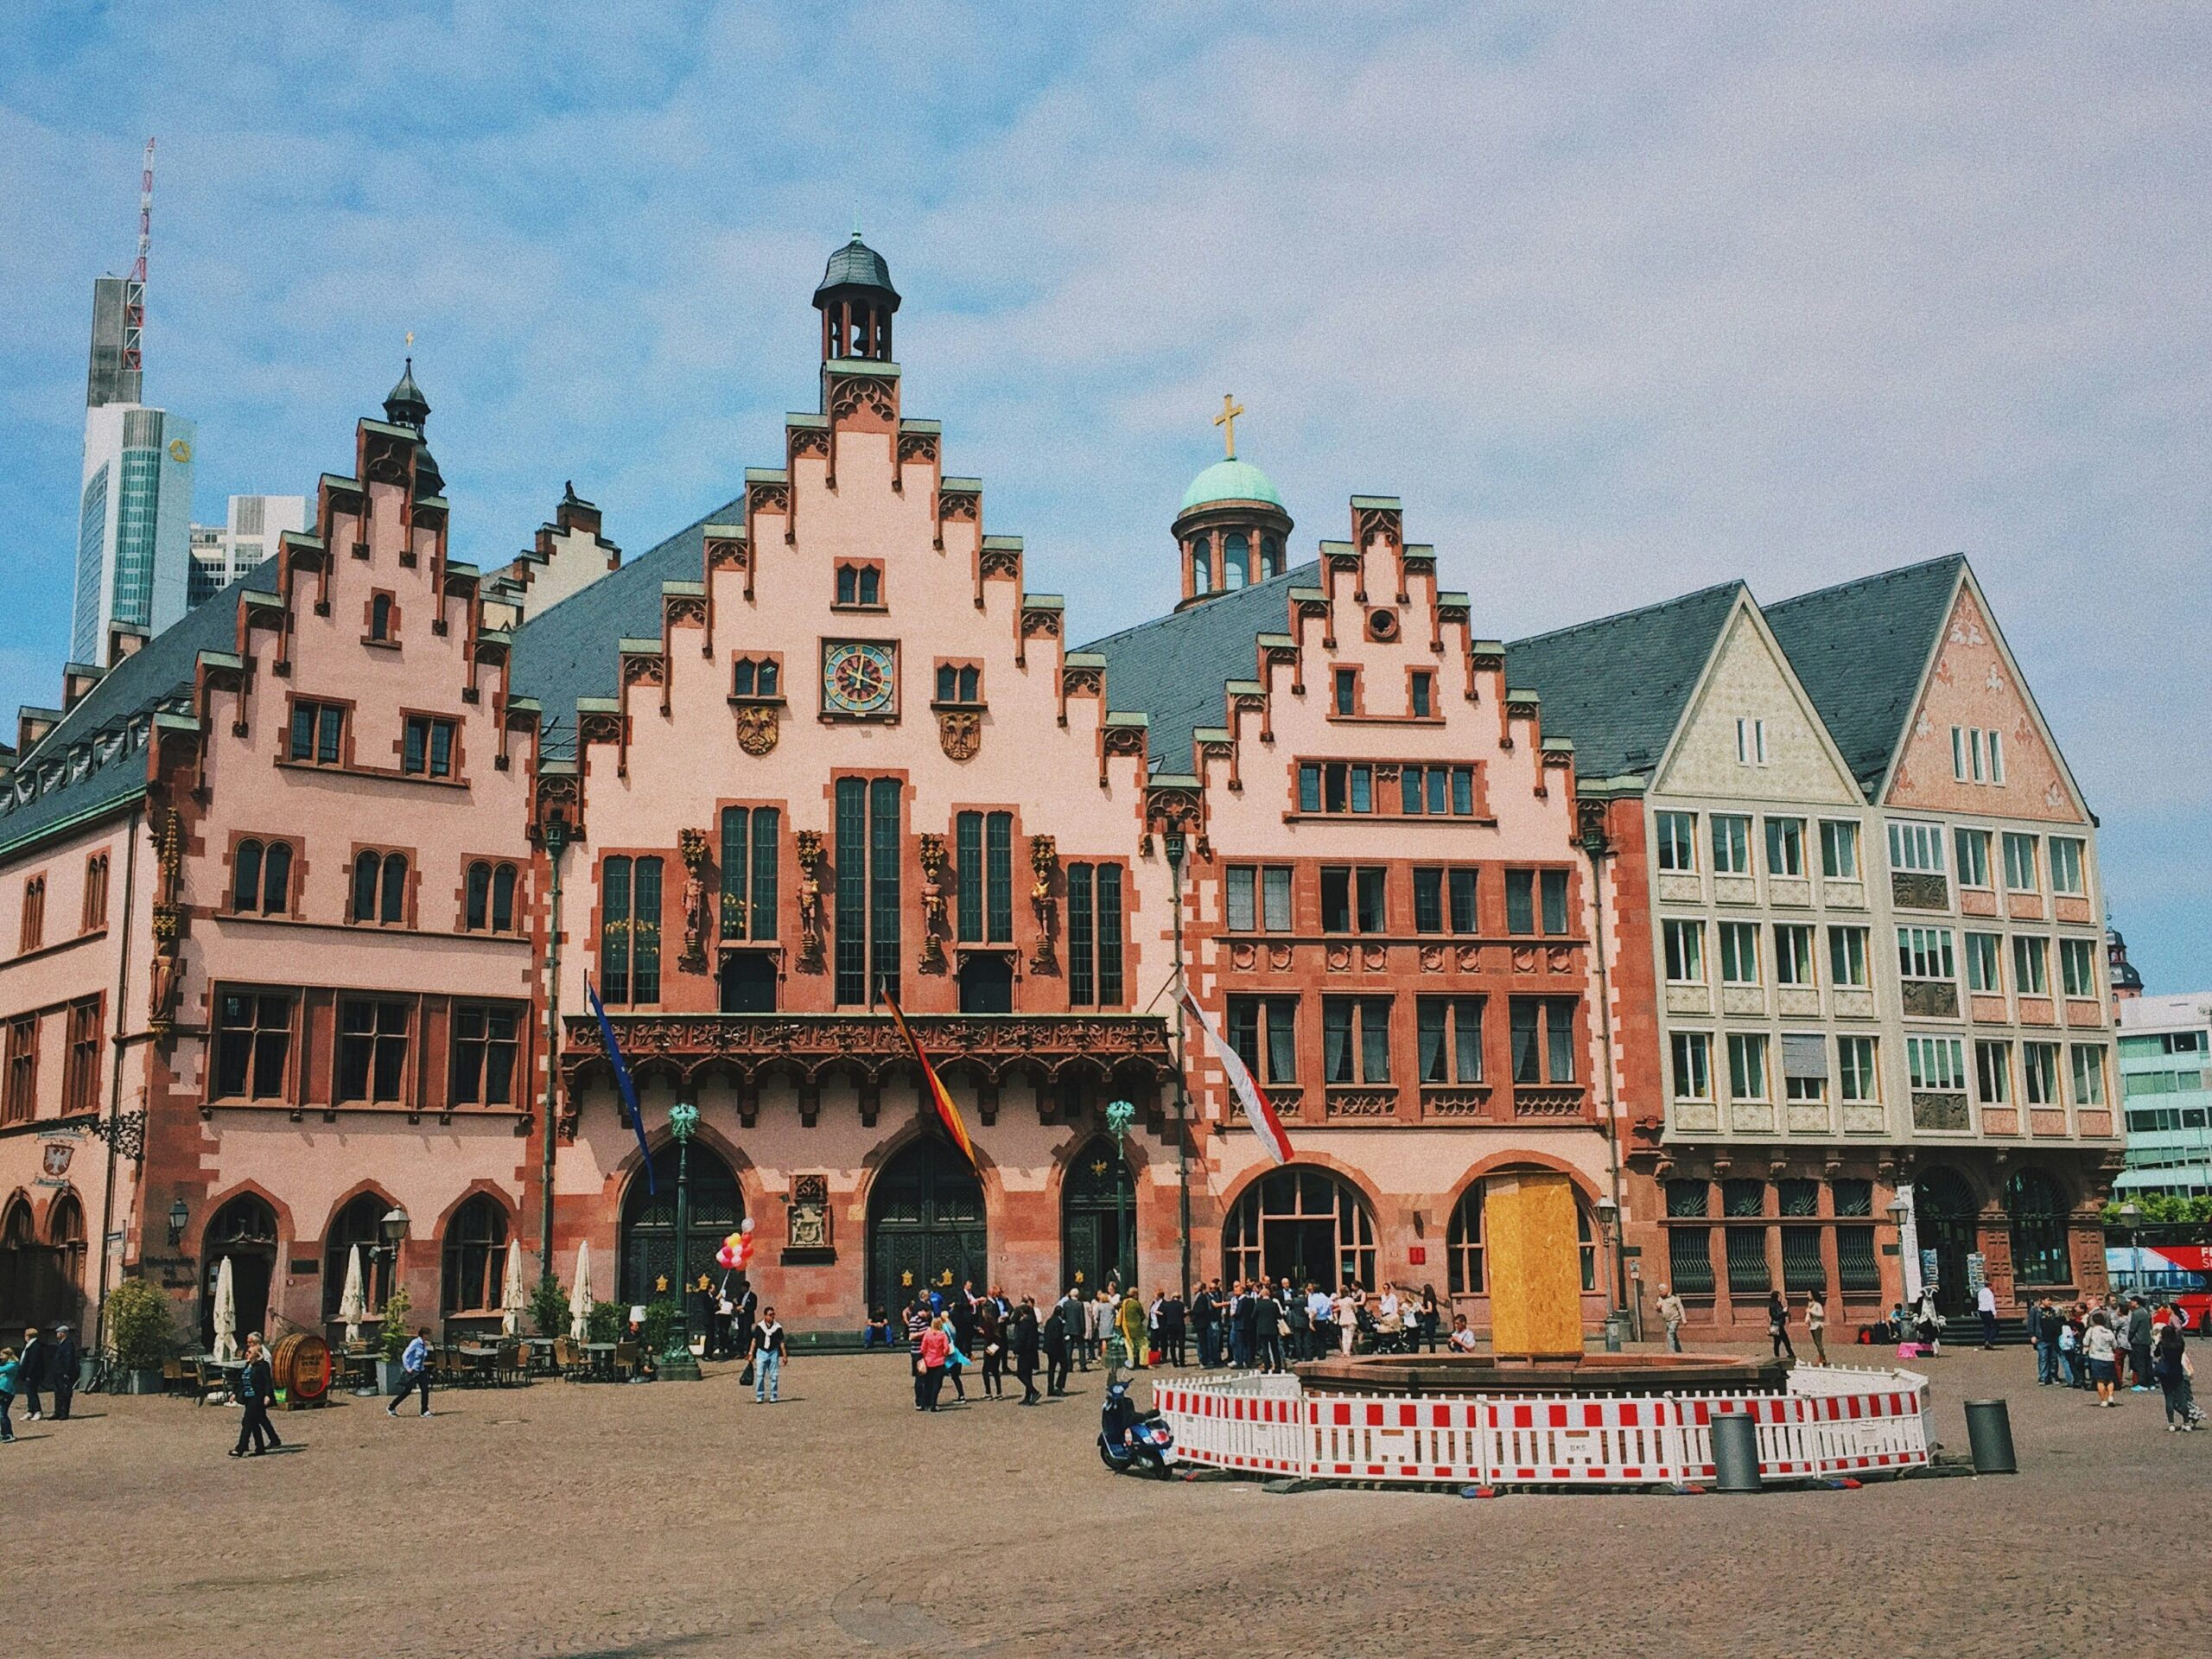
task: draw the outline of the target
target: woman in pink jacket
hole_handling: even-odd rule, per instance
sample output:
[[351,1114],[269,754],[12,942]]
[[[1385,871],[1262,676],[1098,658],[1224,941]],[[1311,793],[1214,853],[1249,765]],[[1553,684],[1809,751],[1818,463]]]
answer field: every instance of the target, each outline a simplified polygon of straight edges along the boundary
[[951,1338],[942,1314],[932,1319],[921,1337],[915,1372],[916,1409],[935,1412],[944,1376],[947,1357],[951,1347]]

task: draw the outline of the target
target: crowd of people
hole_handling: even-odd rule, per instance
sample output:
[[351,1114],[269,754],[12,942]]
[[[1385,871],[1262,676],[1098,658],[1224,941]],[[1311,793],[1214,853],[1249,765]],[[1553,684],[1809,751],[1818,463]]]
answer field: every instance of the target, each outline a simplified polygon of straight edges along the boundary
[[[972,1283],[921,1290],[898,1314],[911,1357],[916,1410],[938,1410],[949,1386],[955,1402],[967,1400],[966,1378],[977,1374],[982,1398],[1003,1397],[1008,1371],[1021,1386],[1024,1406],[1064,1393],[1071,1371],[1096,1364],[1135,1370],[1148,1366],[1185,1367],[1197,1365],[1274,1371],[1332,1352],[1472,1351],[1477,1342],[1463,1315],[1452,1317],[1448,1331],[1434,1288],[1386,1287],[1373,1294],[1355,1284],[1328,1291],[1311,1281],[1301,1287],[1263,1275],[1258,1279],[1203,1282],[1186,1302],[1179,1291],[1163,1287],[1148,1300],[1112,1279],[1095,1294],[1078,1283],[1045,1309],[1032,1296],[1011,1299],[997,1286],[978,1294]],[[871,1311],[863,1345],[887,1345],[894,1339],[890,1319],[877,1308]],[[1041,1364],[1046,1382],[1041,1395],[1034,1384]]]
[[2116,1407],[2120,1391],[2162,1394],[2169,1432],[2193,1432],[2203,1427],[2204,1413],[2193,1398],[2193,1364],[2186,1336],[2187,1317],[2177,1305],[2152,1302],[2139,1294],[2060,1304],[2046,1295],[2029,1309],[2029,1330],[2037,1353],[2038,1384],[2094,1390],[2100,1407]]

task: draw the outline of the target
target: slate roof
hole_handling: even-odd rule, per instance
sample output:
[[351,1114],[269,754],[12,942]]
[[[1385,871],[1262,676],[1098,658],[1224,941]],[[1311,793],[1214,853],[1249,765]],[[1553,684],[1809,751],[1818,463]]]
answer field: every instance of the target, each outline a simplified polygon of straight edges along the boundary
[[62,825],[121,804],[143,791],[146,782],[144,721],[164,708],[188,712],[198,656],[202,651],[228,652],[237,649],[238,597],[249,587],[271,588],[275,575],[272,559],[234,580],[110,670],[42,741],[19,760],[14,775],[0,782],[0,854]]
[[1659,603],[1507,644],[1505,679],[1509,690],[1534,690],[1539,696],[1541,729],[1547,736],[1567,736],[1574,745],[1577,776],[1586,781],[1652,772],[1665,752],[1737,598],[1746,591],[1741,581],[1732,581]]
[[742,522],[746,505],[742,495],[721,505],[657,545],[537,615],[528,617],[515,633],[512,654],[513,694],[537,699],[542,706],[540,759],[569,760],[575,757],[576,702],[579,697],[614,697],[619,692],[618,642],[625,638],[658,639],[663,631],[662,582],[668,581],[701,581],[704,569],[704,526]]
[[1146,714],[1149,720],[1149,770],[1182,775],[1193,769],[1192,734],[1196,728],[1227,725],[1226,684],[1232,679],[1261,679],[1256,638],[1262,632],[1290,632],[1288,592],[1293,587],[1319,587],[1320,565],[1313,561],[1273,578],[1106,637],[1080,648],[1105,656],[1107,703],[1114,712]]
[[898,298],[885,261],[880,254],[863,243],[856,231],[849,243],[835,250],[827,261],[823,276],[816,291],[817,297],[836,288],[850,285],[877,289],[891,294],[894,301]]
[[1967,562],[1961,555],[1949,555],[1804,594],[1764,608],[1764,616],[1853,774],[1873,798],[1904,738],[1931,653],[1948,620],[1956,585]]

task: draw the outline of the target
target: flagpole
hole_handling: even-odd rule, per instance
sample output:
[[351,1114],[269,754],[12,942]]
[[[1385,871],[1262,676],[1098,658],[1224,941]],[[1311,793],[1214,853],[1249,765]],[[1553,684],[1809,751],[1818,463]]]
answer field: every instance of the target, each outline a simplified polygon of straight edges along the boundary
[[1191,1202],[1189,1169],[1190,1118],[1185,1050],[1182,871],[1186,842],[1179,828],[1168,828],[1163,835],[1163,846],[1171,874],[1176,1037],[1175,1049],[1178,1147],[1179,1225],[1181,1296],[1187,1308],[1191,1298]]

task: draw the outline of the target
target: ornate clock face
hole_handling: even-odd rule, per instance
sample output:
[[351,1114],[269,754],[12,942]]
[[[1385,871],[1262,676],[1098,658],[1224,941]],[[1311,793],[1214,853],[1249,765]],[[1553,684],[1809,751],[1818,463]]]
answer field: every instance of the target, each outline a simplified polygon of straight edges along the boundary
[[893,645],[871,642],[828,642],[823,647],[823,690],[826,708],[832,713],[855,717],[880,717],[893,712],[896,686],[896,649]]

